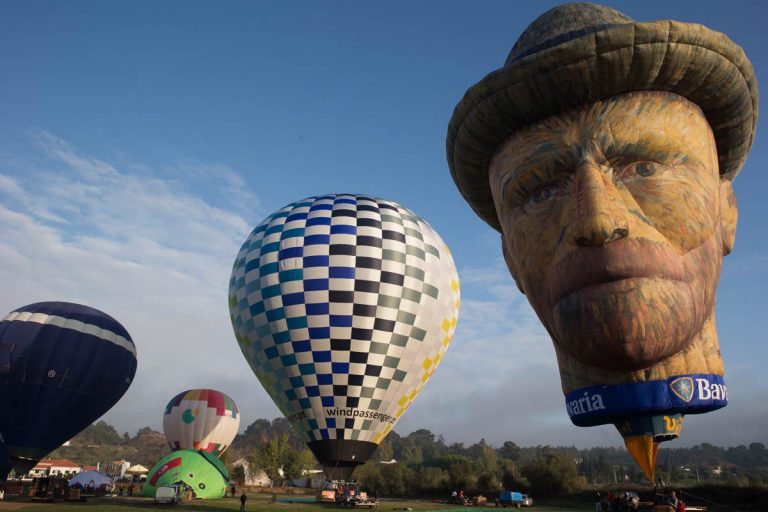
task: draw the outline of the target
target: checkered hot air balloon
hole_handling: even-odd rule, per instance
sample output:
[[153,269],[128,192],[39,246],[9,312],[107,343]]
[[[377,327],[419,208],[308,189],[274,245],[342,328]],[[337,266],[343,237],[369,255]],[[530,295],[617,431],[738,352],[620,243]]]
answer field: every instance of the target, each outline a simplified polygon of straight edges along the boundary
[[240,424],[240,417],[237,405],[231,398],[222,392],[210,389],[191,389],[178,394],[167,404],[163,417],[163,426],[167,441],[172,451],[187,449],[201,450],[219,456],[227,449],[236,435]]
[[341,194],[311,197],[286,206],[265,219],[247,238],[236,258],[229,286],[229,305],[236,338],[253,371],[283,413],[309,445],[331,479],[347,480],[356,466],[365,462],[417,396],[445,353],[455,329],[459,305],[459,280],[450,252],[438,234],[420,217],[396,203],[363,195]]

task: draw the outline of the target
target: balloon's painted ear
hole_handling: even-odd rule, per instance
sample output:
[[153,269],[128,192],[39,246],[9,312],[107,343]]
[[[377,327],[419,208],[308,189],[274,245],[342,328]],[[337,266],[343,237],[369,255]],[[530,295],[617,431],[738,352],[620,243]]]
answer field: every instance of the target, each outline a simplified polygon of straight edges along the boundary
[[508,250],[506,242],[503,235],[501,235],[501,241],[503,257],[508,269],[516,284],[518,288],[521,293],[526,294],[522,287],[516,275],[514,262],[511,257]]
[[738,217],[738,209],[736,199],[731,179],[721,178],[720,183],[720,215],[722,231],[723,251],[723,256],[727,255],[732,251],[735,241],[736,228]]

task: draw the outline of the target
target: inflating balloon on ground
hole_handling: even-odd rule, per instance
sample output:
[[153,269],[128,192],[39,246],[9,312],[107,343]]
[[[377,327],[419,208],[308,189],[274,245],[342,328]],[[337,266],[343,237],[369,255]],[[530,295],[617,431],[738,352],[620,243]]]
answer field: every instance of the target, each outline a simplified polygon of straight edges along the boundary
[[356,465],[364,463],[410,405],[435,370],[451,340],[455,328],[459,304],[459,281],[450,252],[438,234],[419,216],[396,203],[363,195],[342,194],[311,197],[288,205],[266,218],[247,238],[235,260],[229,287],[229,304],[235,336],[246,359],[269,395],[313,451],[331,480],[348,480]]
[[221,460],[209,453],[195,450],[178,450],[162,458],[150,471],[142,488],[142,495],[154,497],[158,487],[181,484],[194,493],[195,497],[201,499],[211,499],[223,497],[228,486],[229,474]]

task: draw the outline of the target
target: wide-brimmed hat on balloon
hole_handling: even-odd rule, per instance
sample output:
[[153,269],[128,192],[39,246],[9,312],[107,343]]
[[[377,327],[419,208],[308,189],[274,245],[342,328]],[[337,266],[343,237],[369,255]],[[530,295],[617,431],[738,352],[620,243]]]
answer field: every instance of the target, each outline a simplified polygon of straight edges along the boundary
[[467,91],[453,113],[447,136],[447,157],[452,176],[461,193],[479,216],[495,229],[500,230],[488,180],[488,164],[493,153],[515,130],[545,118],[598,100],[633,91],[669,91],[684,97],[701,107],[713,130],[717,146],[721,174],[731,180],[740,171],[752,144],[758,113],[758,90],[753,68],[742,49],[725,35],[700,25],[669,20],[638,22],[611,8],[589,3],[562,4],[544,13],[527,28],[514,45],[503,67],[491,73]]

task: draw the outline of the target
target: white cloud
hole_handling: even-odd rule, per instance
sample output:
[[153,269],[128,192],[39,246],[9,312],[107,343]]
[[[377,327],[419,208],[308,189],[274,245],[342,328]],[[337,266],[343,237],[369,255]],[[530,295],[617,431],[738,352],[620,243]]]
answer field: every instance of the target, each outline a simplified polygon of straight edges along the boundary
[[83,155],[65,141],[46,133],[39,133],[38,138],[43,157],[34,170],[13,176],[0,174],[0,279],[7,293],[0,294],[0,311],[6,312],[24,304],[46,300],[63,300],[90,304],[116,317],[129,330],[137,346],[139,365],[135,381],[125,397],[104,417],[122,430],[132,431],[147,424],[159,429],[164,405],[178,391],[192,387],[214,387],[232,395],[246,412],[245,420],[278,414],[241,355],[230,329],[226,299],[229,274],[234,257],[252,225],[250,221],[235,212],[238,208],[254,216],[252,195],[246,190],[231,201],[232,209],[217,208],[192,191],[195,179],[206,182],[205,193],[222,193],[234,186],[246,187],[231,176],[219,184],[209,176],[194,177],[181,188],[173,178],[162,178],[162,172],[141,175]]

